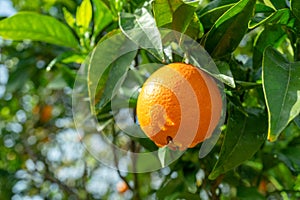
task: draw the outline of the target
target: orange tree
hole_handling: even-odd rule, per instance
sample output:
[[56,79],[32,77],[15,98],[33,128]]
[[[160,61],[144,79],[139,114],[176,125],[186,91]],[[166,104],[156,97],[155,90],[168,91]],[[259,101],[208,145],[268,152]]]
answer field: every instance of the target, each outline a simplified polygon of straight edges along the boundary
[[[11,0],[12,6],[17,13],[0,21],[0,162],[0,198],[71,199],[298,199],[300,195],[300,99],[300,3],[296,0],[217,0],[209,1],[127,0],[39,1]],[[177,152],[175,148],[158,147],[141,132],[136,115],[136,109],[139,92],[147,77],[162,66],[173,62],[186,62],[204,70],[218,81],[223,100],[222,123],[216,128],[221,131],[208,153],[201,154],[202,147],[208,144],[204,141],[193,148]],[[209,53],[200,53],[192,48],[178,48],[187,36]],[[137,159],[133,155],[157,151],[159,164]],[[89,106],[80,108],[73,96],[78,89]],[[96,122],[86,125],[83,131],[77,127],[84,121],[82,116],[92,116]],[[166,43],[168,36],[163,30],[175,31],[173,43]],[[123,49],[125,42],[132,50],[128,53]],[[101,159],[111,157],[111,163],[106,163]],[[126,153],[118,154],[116,150],[122,149]],[[120,56],[115,56],[122,51],[126,52]],[[144,44],[156,48],[145,48]]]

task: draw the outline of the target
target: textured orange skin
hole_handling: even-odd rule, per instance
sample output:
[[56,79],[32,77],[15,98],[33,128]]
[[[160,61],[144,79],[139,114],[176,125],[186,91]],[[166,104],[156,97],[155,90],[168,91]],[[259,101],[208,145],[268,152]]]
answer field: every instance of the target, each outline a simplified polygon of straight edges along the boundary
[[162,67],[152,74],[144,84],[138,98],[137,105],[137,115],[141,128],[150,139],[155,142],[157,146],[161,147],[169,144],[171,139],[173,144],[180,149],[192,148],[207,138],[211,136],[219,121],[222,110],[222,101],[219,89],[215,81],[206,73],[191,65],[183,63],[173,63]]

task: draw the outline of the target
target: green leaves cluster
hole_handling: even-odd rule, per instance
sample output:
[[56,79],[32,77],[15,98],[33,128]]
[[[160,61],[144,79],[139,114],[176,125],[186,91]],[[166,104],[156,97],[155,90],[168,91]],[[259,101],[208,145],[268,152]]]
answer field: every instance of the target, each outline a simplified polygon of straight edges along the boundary
[[[103,2],[99,1],[84,0],[78,8],[77,8],[75,17],[69,12],[67,8],[63,8],[64,19],[67,25],[53,17],[37,13],[36,12],[22,11],[11,17],[2,20],[0,24],[0,35],[4,38],[15,40],[29,40],[45,42],[52,44],[68,47],[76,50],[80,49],[83,50],[86,48],[91,49],[94,41],[103,28],[112,22],[112,15],[110,11]],[[90,34],[93,30],[93,37],[91,38]],[[94,7],[91,6],[93,2]],[[91,23],[93,20],[93,27]],[[93,17],[93,12],[94,14],[94,20]]]

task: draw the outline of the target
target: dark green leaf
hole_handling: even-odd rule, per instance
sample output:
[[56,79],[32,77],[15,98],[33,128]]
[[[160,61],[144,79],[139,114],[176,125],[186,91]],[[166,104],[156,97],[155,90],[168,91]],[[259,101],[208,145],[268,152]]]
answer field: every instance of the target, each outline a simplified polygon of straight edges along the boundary
[[253,187],[247,188],[249,187],[245,187],[239,186],[241,187],[238,187],[237,195],[238,199],[243,200],[265,200],[265,197],[261,194],[258,192],[257,188]]
[[13,16],[0,21],[0,36],[8,39],[17,40],[21,40],[28,39],[36,41],[40,41],[58,45],[75,48],[78,47],[78,42],[73,34],[69,28],[65,25],[56,19],[52,17],[32,12],[20,12]]
[[[154,1],[153,6],[154,14],[156,22],[159,28],[160,27],[164,26],[163,27],[178,31],[178,32],[186,34],[195,39],[199,38],[203,32],[202,24],[200,22],[195,12],[196,9],[197,8],[189,4],[187,4],[181,1],[171,1],[163,0],[165,1],[158,0],[160,1]],[[167,17],[162,17],[164,15]],[[181,17],[184,16],[186,17]]]
[[290,10],[288,9],[280,9],[282,10],[278,10],[267,16],[263,17],[261,17],[261,13],[258,13],[258,16],[254,16],[254,17],[249,23],[249,28],[252,29],[259,26],[263,24],[268,24],[272,23],[281,24],[288,24],[290,17]]
[[177,9],[177,8],[183,4],[184,3],[180,0],[171,0],[173,1],[166,0],[155,0],[153,3],[153,10],[156,23],[158,27],[161,27],[165,25],[170,24],[173,20],[173,14]]
[[115,95],[114,93],[118,91],[122,84],[125,79],[128,70],[132,62],[136,55],[137,51],[133,51],[123,55],[118,58],[111,65],[109,69],[109,72],[108,77],[105,84],[104,90],[101,96],[100,102],[96,105],[97,109],[101,110],[104,107],[109,103],[114,96]]
[[143,147],[152,152],[157,151],[158,149],[157,145],[155,145],[155,143],[148,138],[135,138],[137,137],[133,138],[138,141]]
[[127,13],[121,13],[119,21],[120,27],[123,33],[134,42],[143,48],[148,50],[157,58],[162,61],[164,60],[164,56],[161,38],[160,33],[157,27],[154,19],[150,13],[144,8],[136,10],[135,14]]
[[255,5],[256,0],[241,0],[232,7],[225,13],[220,17],[208,33],[204,41],[205,47],[210,54],[214,57],[221,57],[226,55],[232,52],[238,46],[244,35],[248,29],[248,23],[253,14],[253,10]]
[[[201,25],[197,16],[194,12],[195,12],[195,8],[194,7],[187,4],[181,4],[183,5],[179,6],[173,14],[172,27],[172,29],[177,31],[181,33],[184,33],[192,38],[196,39],[199,38],[201,31]],[[184,16],[186,17],[181,17]]]
[[262,3],[260,3],[258,2],[255,6],[255,13],[267,13],[272,14],[275,10],[273,8],[266,5]]
[[291,9],[293,13],[298,19],[299,21],[300,19],[300,1],[298,0],[291,0]]
[[164,185],[163,186],[163,187],[158,190],[156,194],[158,200],[175,199],[179,196],[183,189],[183,185],[184,183],[182,179],[178,178],[174,179],[172,179]]
[[[105,90],[105,87],[113,87],[114,89],[116,83],[118,82],[118,78],[122,78],[122,77],[127,70],[132,60],[136,53],[137,47],[133,42],[129,40],[126,36],[119,32],[120,33],[108,34],[111,37],[108,37],[103,41],[98,44],[92,53],[88,70],[89,94],[93,105],[98,104],[98,109],[102,108],[107,104],[107,100],[111,97],[113,91],[108,91],[108,89]],[[110,86],[105,82],[110,78],[110,84],[114,85]],[[99,100],[103,98],[103,99],[99,105]],[[114,73],[116,77],[112,77]],[[104,96],[104,91],[107,93]]]
[[189,191],[190,194],[196,194],[197,190],[196,179],[196,177],[194,173],[192,173],[186,174],[185,172],[184,177],[185,177],[184,181],[188,191]]
[[288,124],[292,120],[300,113],[300,63],[289,63],[286,58],[273,48],[269,46],[264,52],[262,77],[265,100],[267,105],[268,111],[269,124],[268,131],[268,139],[271,141],[275,141],[282,131]]
[[300,153],[300,147],[287,147],[289,148],[285,149],[278,153],[278,159],[285,163],[288,168],[294,173],[300,173],[300,156],[299,151]]
[[228,123],[225,137],[217,163],[215,165],[213,170],[209,176],[210,179],[215,179],[221,174],[225,173],[230,170],[236,167],[245,161],[250,158],[258,151],[260,147],[266,139],[267,121],[263,111],[256,109],[249,109],[246,116],[240,111],[235,108],[236,107],[231,106],[229,113],[229,119]]
[[254,44],[253,55],[253,68],[256,69],[261,68],[262,64],[263,53],[266,47],[271,46],[275,47],[275,48],[280,46],[280,45],[284,40],[287,36],[285,31],[281,25],[276,25],[272,26],[266,26],[257,37]]
[[98,0],[93,0],[94,8],[94,36],[97,36],[103,29],[105,27],[110,23],[112,22],[113,18],[111,11],[109,9],[102,1]]
[[288,7],[287,6],[287,1],[285,0],[270,0],[273,5],[276,9],[280,9]]
[[203,25],[205,29],[210,29],[217,20],[222,15],[237,2],[239,1],[237,0],[215,0],[213,1],[212,1],[206,6],[197,13],[201,22]]
[[298,115],[294,120],[294,121],[299,128],[300,128],[300,115]]
[[199,14],[200,16],[211,11],[219,8],[220,7],[231,5],[231,6],[238,2],[240,0],[214,0],[207,4],[204,8],[200,10]]
[[218,19],[221,16],[229,9],[235,4],[229,4],[227,5],[221,6],[207,12],[206,12],[199,16],[199,18],[201,21],[205,29],[210,29]]

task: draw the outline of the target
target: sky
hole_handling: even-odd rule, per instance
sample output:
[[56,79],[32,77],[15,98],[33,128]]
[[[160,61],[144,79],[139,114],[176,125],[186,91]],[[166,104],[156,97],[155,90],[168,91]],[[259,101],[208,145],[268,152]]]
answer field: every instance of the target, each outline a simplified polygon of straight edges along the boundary
[[12,4],[13,3],[9,0],[0,0],[0,17],[4,17],[12,15],[16,12],[13,7]]

